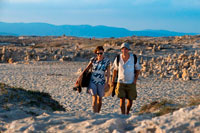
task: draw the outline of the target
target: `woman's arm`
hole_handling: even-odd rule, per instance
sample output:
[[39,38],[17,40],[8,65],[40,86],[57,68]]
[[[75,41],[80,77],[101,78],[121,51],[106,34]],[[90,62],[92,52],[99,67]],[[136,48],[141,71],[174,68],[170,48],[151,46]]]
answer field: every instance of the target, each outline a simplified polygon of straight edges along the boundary
[[83,72],[88,71],[92,66],[92,61],[90,61],[86,68],[85,68],[81,74],[83,74]]
[[108,84],[109,84],[110,76],[110,64],[107,68],[107,81],[106,79],[107,83]]

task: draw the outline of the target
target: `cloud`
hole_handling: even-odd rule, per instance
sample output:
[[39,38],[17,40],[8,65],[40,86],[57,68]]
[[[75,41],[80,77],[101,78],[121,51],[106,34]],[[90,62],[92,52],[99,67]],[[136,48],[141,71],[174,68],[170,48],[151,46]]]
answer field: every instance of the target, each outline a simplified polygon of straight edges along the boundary
[[[105,0],[7,0],[8,3],[64,3],[68,4],[75,3],[77,4],[82,3],[86,3],[84,4],[88,3],[93,4],[104,3],[107,1]],[[111,0],[107,0],[109,1]]]
[[10,3],[38,3],[46,1],[47,0],[8,0],[5,2]]
[[150,4],[160,1],[158,0],[133,0],[132,3],[133,5],[137,5]]
[[120,4],[127,5],[129,4],[135,6],[142,5],[155,4],[166,3],[170,3],[168,4],[172,6],[185,7],[199,7],[200,5],[200,0],[124,0],[126,1],[122,0],[3,0],[4,2],[11,3],[45,3],[52,4],[50,3],[65,4],[75,4],[79,5],[82,4],[86,5],[87,4],[92,5],[103,4],[101,5],[112,4]]
[[194,7],[197,8],[195,7],[199,8],[200,6],[200,0],[180,0],[182,1],[178,0],[171,0],[173,6],[177,7],[181,7],[188,8]]

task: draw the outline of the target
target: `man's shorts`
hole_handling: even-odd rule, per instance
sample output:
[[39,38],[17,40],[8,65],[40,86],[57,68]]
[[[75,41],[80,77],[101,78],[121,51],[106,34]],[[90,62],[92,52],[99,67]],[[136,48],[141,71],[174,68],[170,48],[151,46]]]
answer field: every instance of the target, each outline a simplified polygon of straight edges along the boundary
[[100,97],[103,97],[104,95],[104,91],[105,85],[95,84],[91,81],[90,80],[89,88],[88,86],[89,91],[92,96],[97,95]]
[[118,81],[115,92],[118,97],[121,98],[125,98],[131,100],[136,100],[137,97],[136,84],[129,84],[119,83]]

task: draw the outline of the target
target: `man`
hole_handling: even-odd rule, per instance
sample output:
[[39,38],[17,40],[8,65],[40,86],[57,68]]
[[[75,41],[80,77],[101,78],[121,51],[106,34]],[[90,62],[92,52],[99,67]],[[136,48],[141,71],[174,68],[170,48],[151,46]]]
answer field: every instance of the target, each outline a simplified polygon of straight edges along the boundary
[[[121,46],[121,52],[122,52],[119,57],[119,62],[117,61],[117,57],[115,60],[113,65],[114,65],[113,75],[112,80],[112,85],[114,86],[115,79],[117,74],[118,74],[118,76],[116,88],[115,92],[116,94],[120,99],[120,103],[121,113],[124,114],[129,114],[129,112],[132,106],[133,100],[136,100],[137,94],[136,88],[136,84],[141,67],[140,68],[139,61],[135,62],[136,58],[134,58],[134,55],[128,52],[131,50],[128,43],[123,43]],[[127,98],[127,105],[125,109],[125,101]]]

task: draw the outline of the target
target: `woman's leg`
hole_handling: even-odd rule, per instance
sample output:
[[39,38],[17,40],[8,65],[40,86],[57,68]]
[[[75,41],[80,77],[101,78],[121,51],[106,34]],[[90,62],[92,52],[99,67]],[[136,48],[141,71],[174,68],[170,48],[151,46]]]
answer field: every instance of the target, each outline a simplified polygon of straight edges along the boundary
[[98,109],[97,100],[97,95],[93,95],[95,96],[92,96],[92,103],[93,111],[94,113],[98,113]]
[[104,96],[105,86],[106,85],[98,85],[97,88],[98,88],[97,91],[97,102],[98,114],[101,110],[102,104],[102,97]]
[[89,91],[92,96],[92,104],[93,112],[96,113],[98,112],[97,101],[97,87],[94,83],[90,82],[89,87]]
[[102,97],[97,96],[97,104],[98,114],[100,112],[102,104]]

